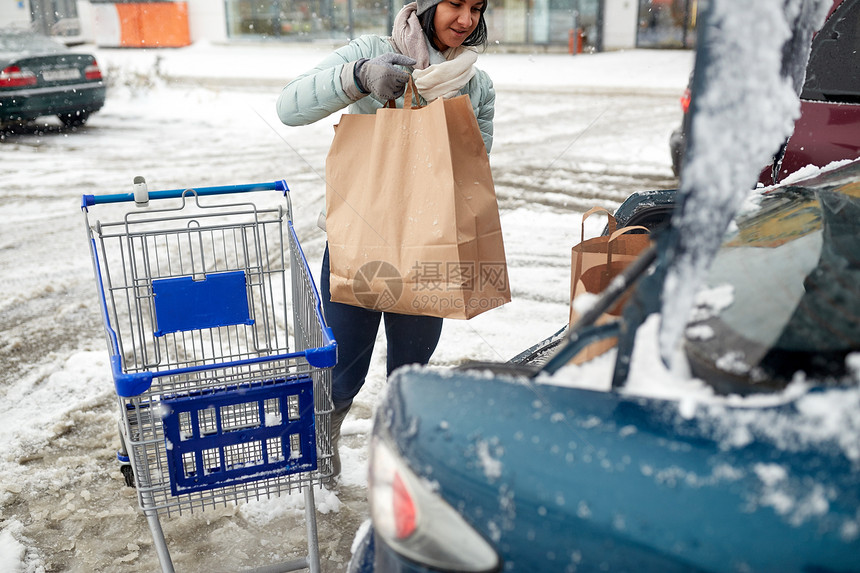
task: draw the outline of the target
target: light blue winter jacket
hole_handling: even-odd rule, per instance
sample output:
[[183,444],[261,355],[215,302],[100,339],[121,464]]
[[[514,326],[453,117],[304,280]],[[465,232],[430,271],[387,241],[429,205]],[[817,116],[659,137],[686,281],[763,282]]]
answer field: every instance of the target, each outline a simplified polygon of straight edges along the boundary
[[[277,111],[282,123],[292,126],[307,125],[349,106],[349,113],[374,113],[386,103],[373,95],[362,93],[355,84],[353,73],[356,61],[363,58],[373,58],[382,54],[396,51],[390,39],[372,35],[365,35],[336,50],[313,69],[291,81],[282,91],[277,102]],[[487,151],[492,148],[495,93],[490,77],[481,70],[476,70],[475,76],[461,89],[461,93],[469,95]],[[398,108],[403,106],[402,96],[397,102]]]

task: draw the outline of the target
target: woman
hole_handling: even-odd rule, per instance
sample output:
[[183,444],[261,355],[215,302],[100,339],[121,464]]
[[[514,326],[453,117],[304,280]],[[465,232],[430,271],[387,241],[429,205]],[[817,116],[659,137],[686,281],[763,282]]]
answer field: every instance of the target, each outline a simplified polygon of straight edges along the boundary
[[[495,93],[489,75],[473,67],[478,55],[471,47],[486,45],[487,37],[484,15],[487,0],[419,0],[403,7],[396,17],[391,37],[364,35],[336,51],[313,69],[288,84],[279,96],[277,110],[282,123],[293,126],[312,123],[348,106],[350,113],[374,113],[390,99],[400,99],[397,107],[403,107],[402,98],[411,72],[422,104],[444,97],[468,94],[488,153],[492,147]],[[327,248],[323,257],[320,286],[324,314],[338,344],[338,361],[333,370],[331,434],[333,450],[333,477],[340,474],[340,459],[337,448],[343,421],[367,374],[380,321],[384,320],[387,342],[387,370],[389,375],[398,367],[409,364],[426,364],[437,346],[442,326],[441,318],[378,312],[331,301],[329,286],[329,257]]]

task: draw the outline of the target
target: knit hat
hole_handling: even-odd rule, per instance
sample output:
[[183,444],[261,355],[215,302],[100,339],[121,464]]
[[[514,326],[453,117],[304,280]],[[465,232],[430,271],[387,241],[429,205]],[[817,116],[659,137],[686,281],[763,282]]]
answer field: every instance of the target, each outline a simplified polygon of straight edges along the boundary
[[417,0],[417,8],[416,13],[418,16],[430,8],[440,3],[442,0]]

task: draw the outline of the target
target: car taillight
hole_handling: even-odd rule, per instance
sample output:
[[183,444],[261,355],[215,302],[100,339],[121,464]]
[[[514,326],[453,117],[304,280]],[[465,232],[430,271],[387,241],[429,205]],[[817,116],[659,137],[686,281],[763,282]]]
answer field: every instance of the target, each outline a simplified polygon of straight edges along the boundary
[[434,569],[465,572],[484,572],[498,570],[499,558],[488,542],[466,522],[464,518],[436,493],[431,483],[417,476],[383,439],[374,435],[371,444],[370,479],[369,498],[374,529],[390,548],[408,559]]
[[93,63],[85,68],[85,76],[86,80],[98,80],[102,79],[102,74],[98,65],[94,59]]
[[0,87],[24,87],[37,84],[37,80],[36,75],[31,71],[22,69],[18,66],[13,65],[7,67],[0,72]]
[[685,114],[688,112],[691,100],[691,91],[688,87],[684,92],[680,100],[681,105],[683,113]]
[[404,539],[415,533],[416,516],[416,512],[414,504],[410,495],[399,474],[395,474],[392,486],[393,506],[392,507],[395,519],[395,533],[398,539]]

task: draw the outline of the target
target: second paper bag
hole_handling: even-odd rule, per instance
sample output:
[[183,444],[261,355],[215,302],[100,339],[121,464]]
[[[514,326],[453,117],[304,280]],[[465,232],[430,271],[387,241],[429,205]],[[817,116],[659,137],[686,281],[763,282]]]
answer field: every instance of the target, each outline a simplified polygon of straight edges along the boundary
[[[581,242],[571,248],[571,280],[569,326],[573,327],[580,318],[575,309],[574,301],[576,297],[584,293],[599,294],[650,244],[650,236],[646,234],[633,234],[634,231],[649,231],[643,226],[628,226],[618,229],[616,221],[612,214],[600,207],[595,207],[586,212],[582,218],[582,227]],[[587,346],[571,360],[574,364],[584,363],[614,347],[617,342],[616,337],[597,341]],[[603,212],[608,218],[608,234],[585,240],[585,222],[588,217],[597,212]],[[596,320],[596,324],[604,324],[613,320],[620,316],[627,298],[623,298]]]
[[467,319],[511,300],[498,208],[488,157],[468,95],[445,100],[438,99],[423,108],[382,108],[375,114],[349,114],[342,116],[326,161],[326,218],[331,270],[331,300],[387,312]]

